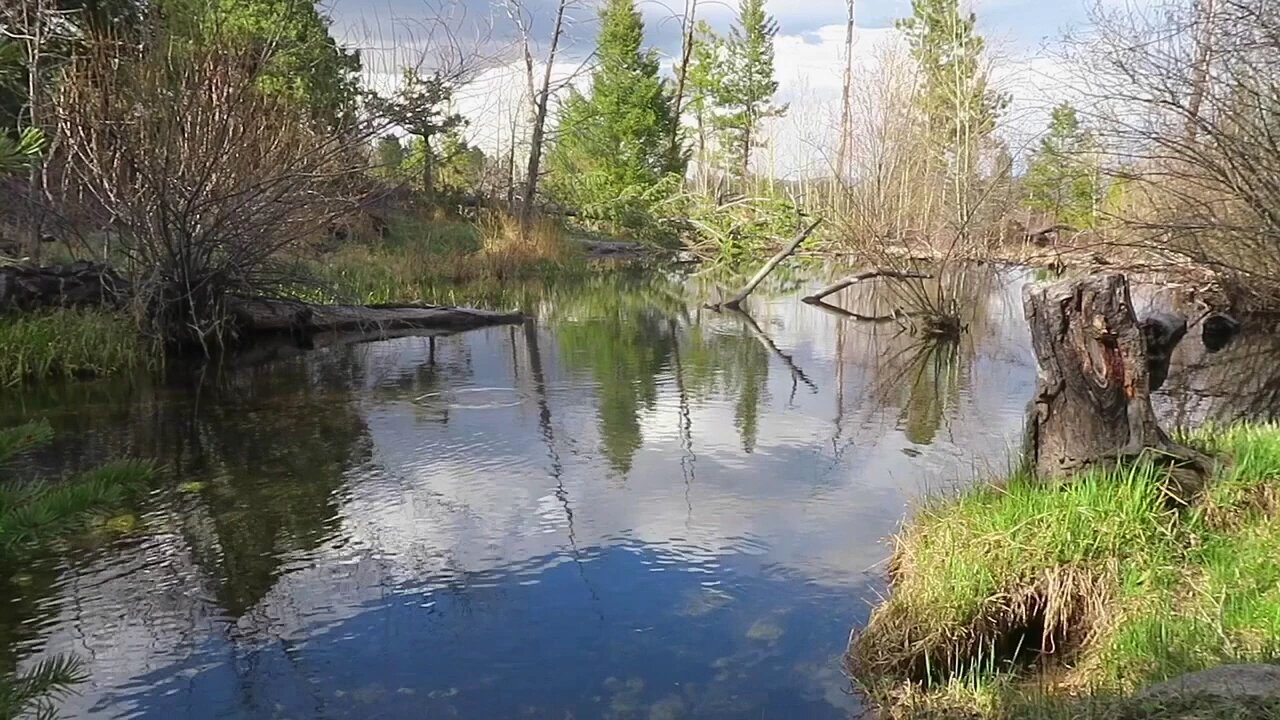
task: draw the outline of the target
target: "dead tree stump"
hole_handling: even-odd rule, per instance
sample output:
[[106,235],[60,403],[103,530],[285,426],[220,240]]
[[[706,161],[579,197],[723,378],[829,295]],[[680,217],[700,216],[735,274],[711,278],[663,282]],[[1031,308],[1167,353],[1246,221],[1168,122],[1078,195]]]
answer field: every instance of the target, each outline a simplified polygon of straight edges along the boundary
[[1157,422],[1150,399],[1154,378],[1163,381],[1172,347],[1185,335],[1185,321],[1160,316],[1140,323],[1134,315],[1127,279],[1121,274],[1105,274],[1028,286],[1024,293],[1024,308],[1039,366],[1037,386],[1027,421],[1027,461],[1038,477],[1056,480],[1090,467],[1131,459],[1152,451],[1176,464],[1208,468],[1198,453],[1173,443]]

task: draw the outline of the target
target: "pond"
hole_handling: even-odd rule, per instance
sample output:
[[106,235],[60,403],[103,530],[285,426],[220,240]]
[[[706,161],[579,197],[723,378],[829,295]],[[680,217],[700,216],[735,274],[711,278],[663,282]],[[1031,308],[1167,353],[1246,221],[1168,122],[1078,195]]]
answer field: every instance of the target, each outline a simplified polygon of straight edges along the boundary
[[[962,297],[968,331],[958,343],[923,343],[892,323],[853,320],[798,302],[803,290],[822,285],[828,274],[778,280],[750,302],[751,317],[700,310],[706,284],[666,274],[610,274],[524,298],[536,322],[457,335],[329,345],[306,353],[254,352],[216,369],[51,387],[0,396],[0,425],[46,416],[59,436],[28,462],[50,475],[124,454],[159,458],[167,470],[128,531],[57,554],[0,578],[0,665],[7,670],[55,653],[73,653],[85,660],[91,678],[61,705],[68,718],[844,718],[859,711],[839,666],[850,629],[864,623],[883,585],[884,542],[919,496],[1006,470],[1036,378],[1019,298],[1027,272],[983,269],[947,281]],[[1274,364],[1275,346],[1240,343],[1210,358],[1190,336],[1159,402],[1165,417],[1186,424],[1235,412],[1220,387],[1241,385],[1238,363]],[[883,315],[888,301],[870,285],[846,290],[836,303],[865,316]],[[1250,383],[1253,416],[1268,415],[1280,383]]]

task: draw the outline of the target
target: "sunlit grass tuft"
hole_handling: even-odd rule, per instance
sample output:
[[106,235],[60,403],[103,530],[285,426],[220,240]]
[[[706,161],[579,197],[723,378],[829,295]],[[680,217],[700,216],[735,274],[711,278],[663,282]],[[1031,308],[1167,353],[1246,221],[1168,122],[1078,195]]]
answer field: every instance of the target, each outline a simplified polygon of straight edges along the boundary
[[53,430],[47,421],[25,423],[11,428],[0,428],[0,463],[4,463],[18,454],[47,443],[52,439]]
[[1187,509],[1167,501],[1166,472],[1150,464],[1092,472],[1064,485],[1043,485],[1018,475],[1002,486],[984,485],[950,499],[932,501],[911,518],[896,539],[890,569],[893,591],[851,645],[847,662],[853,675],[890,717],[1129,717],[1139,709],[1124,697],[1147,684],[1220,664],[1280,661],[1280,502],[1280,427],[1267,425],[1202,431],[1188,440],[1225,460],[1200,499]]

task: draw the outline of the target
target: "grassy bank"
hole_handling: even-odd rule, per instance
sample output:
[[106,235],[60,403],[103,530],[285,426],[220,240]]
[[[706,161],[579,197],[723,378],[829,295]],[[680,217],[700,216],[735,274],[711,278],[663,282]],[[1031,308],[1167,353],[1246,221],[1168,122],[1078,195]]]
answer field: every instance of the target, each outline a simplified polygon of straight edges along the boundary
[[[521,239],[514,220],[504,214],[486,214],[476,222],[405,212],[390,215],[385,238],[352,238],[322,256],[312,252],[292,258],[287,292],[314,302],[471,304],[503,308],[518,307],[521,298],[515,290],[520,282],[586,278],[593,269],[559,224],[540,220],[527,238]],[[155,368],[164,361],[163,349],[139,333],[137,320],[126,313],[103,309],[70,308],[0,314],[0,388],[35,381],[101,377],[140,367]],[[282,292],[278,287],[263,292]]]
[[[893,592],[850,646],[850,673],[888,717],[992,718],[1183,717],[1188,708],[1154,707],[1128,697],[1149,684],[1218,664],[1280,661],[1280,428],[1272,425],[1201,432],[1188,440],[1224,461],[1202,496],[1186,507],[1170,500],[1163,471],[1150,465],[1095,472],[1057,489],[1016,476],[1002,486],[985,486],[922,507],[896,538],[890,568]],[[1195,717],[1280,717],[1280,707],[1194,707]]]
[[33,380],[103,376],[138,367],[154,367],[162,361],[161,349],[138,334],[136,323],[126,314],[108,310],[70,308],[0,316],[0,386],[10,386]]
[[350,242],[320,260],[307,263],[323,289],[317,294],[317,300],[378,303],[421,301],[445,304],[500,304],[506,295],[501,291],[505,283],[532,280],[544,281],[587,276],[591,267],[560,225],[550,221],[538,221],[528,239],[521,239],[515,219],[500,213],[484,214],[477,222],[444,218],[428,219],[404,212],[389,216],[386,237],[378,242]]

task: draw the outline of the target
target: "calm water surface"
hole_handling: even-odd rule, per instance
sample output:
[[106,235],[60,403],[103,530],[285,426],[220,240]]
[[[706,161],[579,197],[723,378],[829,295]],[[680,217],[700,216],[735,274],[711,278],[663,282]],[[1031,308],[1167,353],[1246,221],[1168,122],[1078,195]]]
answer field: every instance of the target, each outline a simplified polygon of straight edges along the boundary
[[[62,708],[69,718],[844,718],[859,710],[838,665],[850,628],[863,624],[882,585],[884,543],[918,494],[1005,468],[1036,376],[1018,300],[1024,273],[982,271],[958,279],[971,331],[958,345],[923,345],[890,323],[852,322],[794,299],[823,279],[785,281],[751,305],[752,319],[698,310],[706,290],[666,276],[606,277],[529,301],[537,323],[435,338],[415,337],[326,347],[303,355],[260,353],[197,379],[82,384],[0,397],[0,425],[44,415],[60,433],[56,443],[30,460],[50,473],[125,454],[159,457],[169,468],[130,532],[49,558],[0,581],[0,660],[7,669],[56,652],[85,659],[92,677]],[[1162,399],[1167,412],[1186,420],[1215,413],[1212,393]],[[866,316],[885,311],[871,287],[848,290],[837,303]]]

